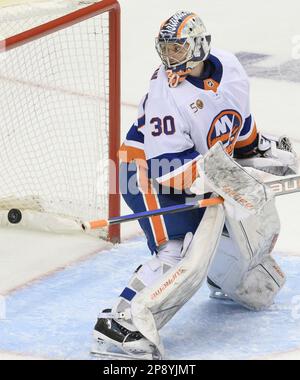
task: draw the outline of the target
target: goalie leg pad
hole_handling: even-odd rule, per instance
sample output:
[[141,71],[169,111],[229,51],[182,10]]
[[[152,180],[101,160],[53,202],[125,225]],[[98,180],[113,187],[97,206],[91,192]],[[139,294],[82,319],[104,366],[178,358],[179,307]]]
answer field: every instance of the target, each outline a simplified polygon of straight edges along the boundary
[[234,296],[235,300],[247,308],[256,311],[266,308],[272,305],[275,297],[284,285],[286,280],[285,275],[272,256],[265,256],[260,264],[246,273],[240,285],[236,290]]
[[[261,279],[261,277],[256,275],[257,271],[261,269],[260,265],[266,260],[267,264],[270,258],[270,254],[276,242],[280,229],[279,217],[273,201],[267,203],[260,214],[239,222],[231,218],[227,217],[226,224],[230,236],[222,236],[218,250],[210,267],[208,277],[223,290],[221,291],[235,301],[242,304],[247,307],[255,310],[261,307],[267,307],[271,301],[271,294],[273,294],[273,299],[285,282],[278,280],[279,288],[276,286],[270,294],[266,289],[266,294],[257,299],[257,306],[253,300],[254,296],[249,297],[249,305],[247,304],[248,299],[243,299],[244,293],[236,289],[243,289],[243,283],[247,274],[251,273],[251,270],[257,268],[250,279]],[[257,284],[258,289],[265,290],[264,284]],[[281,272],[280,268],[277,266],[278,271]]]
[[244,254],[241,254],[239,247],[235,243],[233,239],[227,236],[222,236],[220,242],[218,249],[212,262],[209,269],[208,276],[209,280],[211,281],[219,287],[219,293],[227,294],[234,292],[234,291],[240,283],[245,272],[248,270],[250,261],[250,255],[247,257],[248,252],[243,251]]
[[171,240],[159,247],[157,255],[153,257],[144,264],[138,267],[132,276],[126,287],[121,294],[112,310],[116,319],[118,319],[118,322],[128,329],[133,331],[137,329],[133,324],[130,311],[132,299],[144,289],[152,285],[155,281],[161,277],[172,267],[180,261],[188,245],[192,238],[192,234],[188,235],[184,240]]
[[242,221],[237,221],[229,217],[226,218],[226,225],[228,229],[230,237],[234,240],[234,242],[243,258],[249,262],[253,266],[258,265],[262,257],[271,253],[277,240],[280,230],[280,221],[274,199],[266,204],[261,211],[261,212]]
[[131,312],[131,303],[135,296],[156,281],[173,266],[179,262],[184,254],[192,238],[192,234],[190,234],[183,240],[172,240],[159,247],[158,254],[143,265],[139,266],[134,273],[127,286],[123,291],[117,301],[112,310],[106,310],[100,314],[94,330],[94,335],[97,342],[96,347],[102,351],[109,350],[114,346],[124,351],[128,354],[139,354],[139,356],[145,358],[152,355],[157,358],[161,356],[155,345],[154,345],[138,331],[137,327],[133,323]]
[[211,261],[217,248],[224,224],[225,219],[223,206],[219,206],[208,208],[205,212],[204,216],[185,255],[179,263],[173,267],[157,280],[156,282],[139,293],[132,301],[131,310],[133,322],[137,329],[158,348],[160,352],[163,352],[163,347],[158,332],[159,329],[171,319],[174,315],[194,294],[200,287],[207,274],[208,268]]

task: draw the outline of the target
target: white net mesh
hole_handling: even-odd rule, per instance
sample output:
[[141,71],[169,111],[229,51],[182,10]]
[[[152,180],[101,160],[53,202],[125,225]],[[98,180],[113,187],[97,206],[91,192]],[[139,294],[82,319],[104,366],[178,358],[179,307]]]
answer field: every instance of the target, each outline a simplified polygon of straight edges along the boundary
[[[108,217],[108,157],[109,141],[108,137],[109,101],[108,73],[109,45],[108,13],[89,19],[4,53],[0,54],[0,132],[0,208],[29,208],[36,202],[43,211],[83,220]],[[71,9],[67,7],[48,14],[41,11],[21,19],[14,13],[9,21],[7,15],[5,23],[1,22],[1,33],[7,37],[67,13]],[[0,8],[1,20],[5,17]]]
[[19,33],[34,27],[83,7],[95,2],[96,1],[62,0],[29,0],[0,0],[0,35],[5,38]]

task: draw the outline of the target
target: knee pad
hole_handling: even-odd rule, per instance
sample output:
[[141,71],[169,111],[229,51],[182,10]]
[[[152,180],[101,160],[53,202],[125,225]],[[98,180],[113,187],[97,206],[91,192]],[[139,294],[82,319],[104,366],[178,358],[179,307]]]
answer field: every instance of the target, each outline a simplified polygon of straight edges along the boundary
[[234,293],[230,295],[232,299],[249,309],[257,311],[271,306],[275,297],[284,285],[286,278],[280,267],[270,255],[263,258],[260,264],[247,272],[244,276],[243,280]]
[[[136,295],[146,288],[150,286],[167,272],[171,268],[180,261],[186,249],[186,243],[184,244],[183,240],[171,240],[159,247],[157,255],[153,257],[144,264],[139,266],[135,271],[128,283],[126,287],[122,292],[115,305],[112,309],[116,319],[122,318],[125,320],[119,321],[123,326],[130,330],[134,328],[131,318],[127,314],[131,307],[131,302]],[[191,234],[190,241],[192,238]]]
[[183,251],[183,240],[171,240],[159,247],[157,255],[153,257],[143,265],[139,266],[135,272],[131,280],[129,285],[132,285],[132,288],[138,292],[142,290],[140,284],[137,286],[137,280],[142,283],[145,287],[149,286],[154,282],[161,276],[166,273],[169,269],[175,265],[182,259]]

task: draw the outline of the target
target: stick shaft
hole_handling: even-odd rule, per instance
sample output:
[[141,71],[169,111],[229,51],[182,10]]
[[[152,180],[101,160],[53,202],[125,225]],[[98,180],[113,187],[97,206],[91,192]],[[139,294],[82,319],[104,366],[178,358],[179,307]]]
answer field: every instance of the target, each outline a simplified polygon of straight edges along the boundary
[[[106,226],[119,224],[135,220],[139,220],[144,218],[148,218],[153,216],[164,215],[194,210],[199,208],[203,208],[212,206],[223,203],[224,201],[222,197],[218,197],[214,198],[199,200],[198,202],[172,206],[159,209],[132,214],[112,218],[108,220],[102,220],[94,221],[82,224],[82,227],[84,230],[89,229],[96,229],[106,227]],[[267,182],[265,184],[269,186],[274,192],[276,196],[284,195],[293,193],[300,192],[300,176],[294,176]]]
[[277,180],[271,181],[266,182],[266,186],[267,185],[274,191],[275,195],[275,196],[291,194],[292,193],[299,192],[300,190],[300,176],[292,176],[294,177],[289,177]]
[[195,203],[191,203],[171,206],[154,210],[137,213],[126,215],[105,220],[94,221],[82,224],[83,229],[93,229],[102,228],[111,225],[119,224],[127,222],[155,216],[171,214],[181,212],[189,211],[201,208],[209,207],[215,205],[220,204],[224,202],[223,198],[219,197],[214,198],[204,199],[199,201]]

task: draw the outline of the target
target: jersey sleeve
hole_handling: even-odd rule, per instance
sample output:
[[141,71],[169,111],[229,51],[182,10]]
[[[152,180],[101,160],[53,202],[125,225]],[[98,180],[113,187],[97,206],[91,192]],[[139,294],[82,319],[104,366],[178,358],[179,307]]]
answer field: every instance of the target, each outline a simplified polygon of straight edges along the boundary
[[201,155],[193,148],[181,152],[173,153],[166,153],[148,160],[147,161],[149,178],[154,179],[163,186],[173,188],[179,190],[185,190],[189,189],[197,177],[197,162]]
[[145,95],[141,101],[138,108],[138,117],[134,124],[132,125],[127,134],[125,140],[121,146],[119,150],[119,158],[121,162],[129,163],[135,161],[139,161],[140,164],[147,161],[146,160],[144,148],[144,137],[143,128],[145,124],[145,104],[147,100],[148,95]]
[[252,115],[251,114],[246,118],[238,138],[236,143],[235,146],[234,152],[235,156],[246,156],[252,154],[258,143],[258,134],[256,124],[254,119]]

